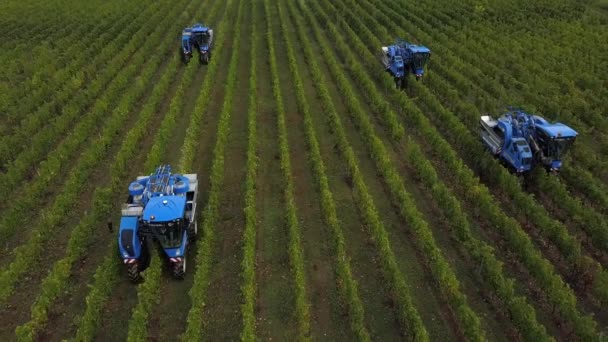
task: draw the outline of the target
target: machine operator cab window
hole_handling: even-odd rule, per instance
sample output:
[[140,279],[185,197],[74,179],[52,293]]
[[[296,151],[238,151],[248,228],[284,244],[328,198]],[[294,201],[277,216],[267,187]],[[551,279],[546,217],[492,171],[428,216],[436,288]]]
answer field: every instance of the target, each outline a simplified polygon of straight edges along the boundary
[[158,235],[157,237],[163,248],[176,248],[180,247],[183,239],[184,229],[184,225],[183,220],[174,220],[170,222],[159,223],[157,229]]
[[413,65],[415,69],[423,69],[426,64],[430,58],[430,53],[428,52],[417,52],[413,54]]
[[421,76],[423,74],[425,65],[426,65],[430,58],[431,52],[429,49],[423,46],[415,45],[410,45],[409,49],[411,53],[412,63],[413,70],[416,74]]
[[542,142],[544,154],[554,160],[561,160],[562,158],[572,146],[576,138],[575,136],[562,137],[559,135],[556,137],[551,137],[543,130],[539,129],[537,132],[538,140]]
[[199,46],[204,46],[208,45],[209,40],[209,36],[207,32],[197,32],[196,34],[195,32],[194,38],[195,40]]
[[568,137],[566,138],[551,138],[547,146],[547,155],[551,157],[552,159],[557,160],[561,160],[573,144],[576,138],[574,137]]

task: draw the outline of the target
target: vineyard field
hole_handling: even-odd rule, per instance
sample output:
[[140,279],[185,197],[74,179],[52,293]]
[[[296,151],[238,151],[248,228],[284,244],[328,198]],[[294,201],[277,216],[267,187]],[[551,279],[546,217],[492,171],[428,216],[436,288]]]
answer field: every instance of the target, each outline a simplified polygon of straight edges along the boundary
[[[0,341],[254,341],[602,341],[608,333],[608,33],[608,4],[599,0],[208,0],[142,1],[8,0],[0,3],[0,192],[5,198],[0,203]],[[161,247],[154,247],[140,282],[132,283],[118,251],[118,226],[130,182],[166,163],[179,173],[198,175],[197,219],[198,237],[188,248],[185,279],[175,280]],[[557,174],[537,168],[520,178],[487,151],[479,135],[480,115],[498,116],[511,105],[573,127],[579,134]],[[393,44],[397,37],[426,46],[433,52],[420,81],[410,74],[402,90],[381,63],[381,47]],[[199,21],[214,29],[210,63],[199,63],[197,51],[186,65],[181,56],[181,31]]]

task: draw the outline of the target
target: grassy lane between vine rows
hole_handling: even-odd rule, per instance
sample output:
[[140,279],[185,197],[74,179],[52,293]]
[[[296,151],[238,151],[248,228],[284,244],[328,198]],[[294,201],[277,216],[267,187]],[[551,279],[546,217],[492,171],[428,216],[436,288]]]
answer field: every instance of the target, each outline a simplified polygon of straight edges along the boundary
[[[281,167],[283,183],[283,200],[288,236],[288,242],[287,246],[292,275],[292,284],[295,297],[295,316],[297,324],[297,340],[310,340],[311,327],[310,318],[310,299],[304,267],[304,257],[302,247],[302,226],[299,221],[297,208],[294,196],[294,171],[292,167],[286,122],[286,104],[284,100],[285,90],[281,88],[281,83],[273,34],[273,21],[267,20],[267,42],[268,42],[273,94],[276,102],[276,119],[278,135],[279,154],[278,158]],[[264,0],[264,6],[266,18],[272,18],[268,0]]]
[[[295,89],[298,110],[303,117],[303,122],[296,122],[290,126],[304,126],[309,161],[314,172],[314,177],[323,215],[323,219],[327,228],[322,231],[318,231],[309,228],[306,237],[312,234],[319,237],[323,241],[304,241],[314,247],[307,250],[308,262],[312,267],[309,273],[317,273],[319,269],[318,263],[323,262],[318,256],[314,259],[315,250],[320,251],[334,259],[331,264],[324,266],[333,274],[325,276],[325,289],[314,291],[312,298],[313,317],[317,313],[316,296],[322,296],[326,302],[331,299],[330,312],[323,312],[330,317],[317,316],[313,325],[313,335],[320,339],[324,338],[337,339],[351,339],[355,337],[345,333],[345,328],[339,325],[343,319],[344,313],[348,314],[352,331],[358,339],[366,341],[371,339],[365,326],[363,305],[359,296],[356,283],[353,279],[349,260],[346,251],[342,227],[336,212],[336,204],[329,186],[325,165],[322,159],[319,144],[311,114],[311,106],[307,99],[303,80],[300,75],[297,61],[293,46],[292,38],[286,24],[287,20],[281,5],[279,4],[279,15],[283,39],[287,52],[287,58]],[[323,240],[335,242],[324,248]],[[309,276],[314,279],[324,275],[318,274]],[[313,84],[305,84],[311,89]],[[347,306],[346,310],[338,306]],[[329,324],[339,326],[332,328]]]
[[243,219],[244,223],[242,252],[243,256],[241,263],[241,298],[242,296],[240,311],[242,322],[242,328],[240,332],[240,340],[246,342],[256,341],[256,319],[255,301],[257,290],[257,283],[255,278],[256,266],[256,240],[258,227],[256,197],[258,187],[256,182],[259,162],[257,131],[258,130],[257,117],[258,102],[257,75],[258,67],[256,61],[258,54],[258,33],[256,29],[257,22],[256,1],[250,3],[250,31],[249,70],[247,122],[247,154],[245,176]]
[[259,166],[256,181],[256,200],[258,229],[256,235],[255,266],[255,279],[258,289],[255,297],[256,319],[256,337],[265,340],[275,339],[292,341],[297,339],[298,326],[295,314],[295,296],[287,246],[289,244],[283,198],[283,182],[279,160],[278,129],[276,122],[276,103],[273,92],[273,86],[269,60],[270,52],[269,42],[266,36],[271,23],[266,15],[264,3],[256,0],[255,7],[256,27],[264,27],[257,36],[257,44],[259,52],[254,62],[258,66],[257,85],[258,104],[256,108],[259,128],[257,132]]
[[[306,282],[310,292],[311,339],[341,340],[354,338],[344,334],[350,334],[350,328],[347,320],[344,320],[344,312],[339,290],[342,283],[337,282],[334,245],[333,238],[328,223],[324,201],[318,185],[318,173],[315,166],[311,142],[313,132],[309,118],[310,114],[304,91],[304,84],[311,82],[309,78],[305,81],[297,74],[292,73],[297,70],[296,56],[288,36],[295,34],[294,30],[287,28],[282,18],[284,10],[278,5],[271,7],[271,15],[279,24],[276,28],[276,59],[286,63],[277,63],[285,106],[285,119],[289,144],[294,188],[294,198],[301,224],[302,249],[305,261],[304,266]],[[312,88],[312,83],[306,85]]]

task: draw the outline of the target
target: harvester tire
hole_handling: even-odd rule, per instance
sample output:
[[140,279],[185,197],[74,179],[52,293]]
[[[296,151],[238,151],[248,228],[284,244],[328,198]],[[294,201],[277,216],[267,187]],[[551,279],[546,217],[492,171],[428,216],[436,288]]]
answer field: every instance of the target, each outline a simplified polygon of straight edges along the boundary
[[132,263],[134,264],[129,264],[127,270],[127,274],[132,283],[137,283],[142,279],[138,263]]
[[186,256],[184,256],[181,263],[174,263],[172,266],[172,271],[174,278],[181,280],[183,280],[185,276],[186,270]]
[[190,241],[194,241],[197,239],[198,235],[198,230],[197,221],[195,221],[188,226],[188,236],[190,240]]
[[186,54],[180,49],[180,53],[182,62],[183,62],[185,66],[186,65],[189,63],[189,56]]

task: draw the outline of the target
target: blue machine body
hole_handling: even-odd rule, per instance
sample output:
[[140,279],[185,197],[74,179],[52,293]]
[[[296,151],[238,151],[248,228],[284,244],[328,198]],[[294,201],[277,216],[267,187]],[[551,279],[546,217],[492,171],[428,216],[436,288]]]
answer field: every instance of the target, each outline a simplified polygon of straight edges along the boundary
[[507,112],[496,120],[488,116],[482,116],[480,121],[482,141],[491,153],[499,157],[518,173],[523,173],[531,170],[536,166],[542,166],[551,171],[559,171],[562,166],[562,159],[574,142],[578,134],[575,130],[562,123],[551,123],[539,116],[529,114],[519,109],[510,108]]
[[208,63],[210,58],[213,39],[213,30],[206,26],[200,23],[197,23],[190,27],[185,28],[182,32],[181,46],[182,54],[182,58],[186,64],[193,55],[193,50],[197,50],[199,53],[201,63]]
[[140,258],[142,251],[142,243],[137,233],[139,225],[138,217],[134,216],[123,216],[120,221],[119,244],[120,253],[126,263],[131,263]]
[[200,53],[207,53],[210,48],[210,42],[209,28],[197,23],[197,24],[193,25],[192,30],[192,40],[195,47],[197,47]]
[[185,28],[182,32],[182,40],[181,44],[183,53],[190,54],[192,53],[192,45],[191,41],[192,33],[192,29],[190,28]]
[[402,39],[397,39],[394,44],[382,48],[382,61],[387,71],[400,83],[410,73],[415,75],[417,81],[425,74],[425,66],[428,62],[432,53],[427,47],[410,43]]
[[197,191],[197,178],[195,174],[189,175],[172,174],[170,165],[164,165],[157,168],[155,173],[148,176],[140,176],[129,185],[129,196],[127,201],[123,204],[118,241],[120,255],[126,265],[140,263],[146,240],[151,239],[159,242],[170,262],[182,262],[193,231],[192,227],[196,225],[195,215]]
[[158,197],[154,197],[149,199],[147,204],[144,209],[143,214],[143,220],[147,222],[167,222],[180,219],[184,217],[186,201],[185,197],[173,196],[162,196]]

